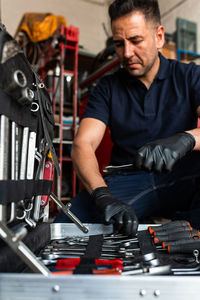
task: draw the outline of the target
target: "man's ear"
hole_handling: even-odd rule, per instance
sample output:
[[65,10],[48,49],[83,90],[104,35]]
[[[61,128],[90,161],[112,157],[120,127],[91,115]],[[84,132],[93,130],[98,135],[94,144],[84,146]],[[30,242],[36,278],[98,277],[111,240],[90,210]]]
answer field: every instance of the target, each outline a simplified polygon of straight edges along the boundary
[[163,45],[164,47],[165,39],[165,31],[164,26],[160,25],[156,30],[156,46],[158,50],[162,49]]

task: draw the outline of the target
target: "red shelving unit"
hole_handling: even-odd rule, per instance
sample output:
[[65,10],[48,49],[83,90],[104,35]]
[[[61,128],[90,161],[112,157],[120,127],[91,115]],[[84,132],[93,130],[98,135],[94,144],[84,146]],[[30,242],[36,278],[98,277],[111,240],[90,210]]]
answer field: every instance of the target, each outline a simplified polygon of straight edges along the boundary
[[[79,38],[79,30],[73,26],[67,27],[62,26],[60,30],[61,36],[61,40],[59,44],[60,50],[60,91],[59,114],[59,126],[60,131],[59,152],[58,158],[60,163],[61,173],[59,181],[59,185],[60,185],[58,194],[62,195],[62,186],[63,164],[65,162],[71,162],[71,157],[65,157],[65,153],[63,153],[63,145],[65,141],[63,139],[63,132],[66,126],[63,121],[64,111],[64,84],[65,76],[69,75],[73,76],[73,83],[72,106],[72,141],[76,135],[77,129],[77,92],[78,84],[77,86],[78,74],[78,54],[79,44],[78,46]],[[76,196],[76,174],[72,166],[72,197]]]
[[[62,188],[63,168],[63,164],[72,162],[71,157],[66,155],[65,151],[63,149],[64,145],[71,145],[77,131],[77,110],[78,68],[79,35],[79,31],[78,28],[71,26],[69,27],[61,26],[56,34],[56,37],[59,43],[54,52],[53,52],[51,47],[49,47],[49,52],[47,52],[40,68],[42,78],[44,79],[51,70],[52,74],[52,80],[51,85],[47,87],[52,97],[53,109],[55,117],[55,121],[59,131],[58,138],[54,138],[54,142],[58,157],[61,172],[60,177],[56,179],[57,183],[57,196],[62,199]],[[65,112],[64,108],[65,104],[64,83],[67,76],[71,76],[73,81],[72,98],[72,108],[70,113],[72,117],[72,125],[65,124],[64,120]],[[72,166],[68,166],[72,171],[71,178],[71,197],[76,196],[77,185],[76,174]],[[72,134],[72,140],[64,140],[63,131],[70,127],[71,128]],[[51,62],[53,60],[57,61],[56,66],[54,62],[52,69]]]

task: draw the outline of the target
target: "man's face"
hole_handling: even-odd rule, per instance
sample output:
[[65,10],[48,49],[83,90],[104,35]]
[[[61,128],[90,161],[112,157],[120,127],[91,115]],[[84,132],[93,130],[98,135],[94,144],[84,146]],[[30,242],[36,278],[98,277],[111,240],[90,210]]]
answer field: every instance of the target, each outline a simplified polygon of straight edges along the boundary
[[132,75],[138,77],[146,77],[150,73],[158,59],[158,50],[163,47],[164,41],[164,30],[162,26],[157,26],[151,21],[146,21],[145,17],[141,12],[137,11],[128,15],[126,15],[117,19],[112,22],[112,26],[113,38],[115,45],[117,54],[121,62],[126,70]]

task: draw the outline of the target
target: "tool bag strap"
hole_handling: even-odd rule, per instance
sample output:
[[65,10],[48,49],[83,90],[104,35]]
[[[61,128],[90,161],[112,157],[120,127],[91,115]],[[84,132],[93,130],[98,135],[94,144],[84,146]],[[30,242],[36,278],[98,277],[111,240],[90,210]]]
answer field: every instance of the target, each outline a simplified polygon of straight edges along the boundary
[[137,235],[139,243],[141,254],[144,255],[150,253],[157,253],[157,251],[156,247],[153,242],[151,236],[147,230],[141,230],[143,231],[138,231]]
[[1,180],[0,183],[0,204],[6,205],[7,204],[13,202],[17,202],[23,199],[32,199],[32,197],[40,195],[50,195],[52,187],[52,181],[46,180]]
[[85,255],[82,257],[81,258],[80,264],[76,266],[76,268],[73,273],[74,274],[92,274],[93,267],[94,269],[95,267],[95,258],[97,258],[101,256],[102,249],[103,243],[103,235],[92,235],[89,237],[88,246],[87,244]]

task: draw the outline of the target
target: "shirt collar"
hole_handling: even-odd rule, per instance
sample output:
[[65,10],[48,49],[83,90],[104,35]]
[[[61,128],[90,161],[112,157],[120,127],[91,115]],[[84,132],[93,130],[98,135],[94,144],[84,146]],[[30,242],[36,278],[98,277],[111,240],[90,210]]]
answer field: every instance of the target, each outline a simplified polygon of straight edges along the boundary
[[[169,69],[170,65],[168,59],[166,58],[159,52],[160,64],[159,70],[155,78],[160,80],[168,78],[170,75]],[[137,82],[141,82],[136,77],[132,76],[123,68],[120,69],[121,77],[123,79],[127,81],[125,82],[131,82],[129,83]]]
[[160,65],[159,70],[157,74],[156,78],[161,80],[164,79],[168,78],[170,76],[169,67],[169,62],[167,58],[165,58],[159,51]]

